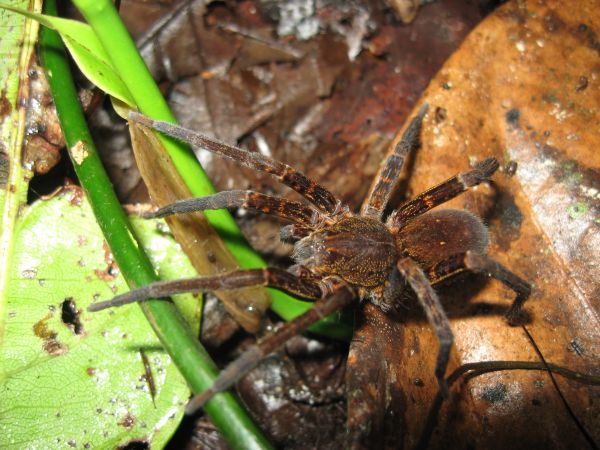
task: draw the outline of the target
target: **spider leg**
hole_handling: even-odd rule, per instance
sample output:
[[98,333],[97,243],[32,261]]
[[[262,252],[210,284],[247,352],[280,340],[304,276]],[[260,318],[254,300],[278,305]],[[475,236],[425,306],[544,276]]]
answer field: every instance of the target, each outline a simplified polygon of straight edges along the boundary
[[454,255],[428,268],[426,272],[432,284],[436,284],[461,272],[467,270],[485,274],[498,280],[514,291],[517,295],[506,315],[508,322],[512,324],[517,323],[523,303],[527,300],[531,292],[531,288],[530,284],[511,272],[502,265],[486,255],[471,251],[467,251],[466,253]]
[[498,280],[511,289],[517,294],[505,316],[510,324],[514,324],[518,322],[521,309],[523,304],[528,298],[531,292],[531,285],[507,269],[502,265],[486,255],[474,253],[469,251],[465,257],[465,264],[468,269],[477,272],[485,274]]
[[136,112],[130,111],[129,118],[133,121],[154,129],[208,151],[233,160],[244,166],[273,175],[282,183],[293,189],[322,211],[332,215],[336,215],[345,210],[335,196],[325,188],[294,169],[288,165],[260,154],[242,149],[208,137],[197,132],[165,122],[154,120]]
[[192,398],[186,408],[186,413],[191,414],[199,409],[217,393],[229,388],[255,367],[267,356],[276,350],[291,338],[304,331],[311,325],[336,311],[341,309],[351,303],[357,295],[348,285],[336,282],[330,286],[329,296],[317,301],[311,309],[284,325],[273,333],[266,336],[247,350],[221,372],[210,388]]
[[256,210],[268,214],[272,214],[311,228],[317,224],[326,222],[325,217],[318,211],[301,203],[267,195],[252,191],[238,190],[220,192],[210,196],[186,199],[178,201],[160,208],[156,211],[142,214],[143,218],[155,218],[178,214],[209,210],[238,207]]
[[401,228],[405,223],[435,207],[446,202],[459,195],[468,189],[477,185],[489,178],[499,167],[498,161],[494,158],[488,158],[476,164],[473,170],[459,174],[424,192],[401,206],[392,213],[388,220],[389,226],[393,229]]
[[400,272],[405,278],[415,293],[419,302],[426,313],[427,318],[435,333],[439,342],[439,347],[436,365],[435,373],[439,386],[441,395],[446,398],[448,397],[448,387],[444,378],[454,338],[447,316],[430,282],[425,274],[415,261],[410,258],[404,258],[397,262],[397,267]]
[[285,226],[281,228],[280,233],[280,240],[287,243],[293,243],[298,240],[309,235],[315,228],[310,228],[305,226],[301,226],[293,224]]
[[180,293],[213,290],[234,289],[252,286],[269,286],[306,299],[316,300],[328,292],[328,287],[320,282],[297,276],[278,268],[252,269],[238,270],[217,275],[156,282],[117,296],[110,300],[92,304],[88,307],[88,311],[98,311],[112,307],[122,306],[131,303],[153,298],[160,298]]
[[377,219],[381,219],[390,197],[393,192],[399,178],[400,172],[407,154],[419,146],[419,138],[423,119],[428,109],[428,105],[426,102],[420,109],[416,117],[414,117],[394,149],[393,153],[389,155],[385,161],[378,178],[367,198],[362,210],[361,215]]

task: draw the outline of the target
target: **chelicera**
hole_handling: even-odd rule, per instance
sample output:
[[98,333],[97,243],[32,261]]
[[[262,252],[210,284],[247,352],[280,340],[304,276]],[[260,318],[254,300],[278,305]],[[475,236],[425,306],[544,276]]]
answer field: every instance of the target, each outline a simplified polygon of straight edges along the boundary
[[433,288],[438,283],[466,271],[482,273],[497,279],[516,292],[516,296],[506,316],[509,322],[514,322],[530,292],[529,284],[486,255],[488,232],[481,219],[464,210],[434,208],[488,179],[499,167],[496,158],[489,158],[475,164],[471,170],[459,174],[424,192],[386,215],[390,198],[397,184],[403,163],[408,153],[418,147],[421,127],[428,108],[425,104],[413,119],[392,153],[383,163],[382,169],[359,214],[354,214],[329,191],[287,165],[264,156],[219,142],[192,131],[132,113],[130,119],[259,171],[269,173],[304,197],[309,205],[252,191],[225,191],[206,197],[182,200],[159,209],[145,217],[158,217],[204,210],[241,207],[275,215],[292,223],[281,230],[282,239],[295,243],[292,257],[296,264],[286,270],[278,268],[245,269],[218,275],[155,283],[116,297],[109,301],[93,304],[89,309],[93,311],[151,298],[164,297],[175,293],[238,288],[258,285],[269,286],[315,302],[310,310],[259,341],[223,370],[212,387],[195,397],[188,406],[188,412],[198,409],[215,394],[230,387],[268,355],[313,323],[359,299],[371,302],[384,311],[394,308],[406,291],[413,291],[436,334],[439,344],[435,373],[442,395],[447,396],[448,391],[444,379],[453,339],[448,319]]

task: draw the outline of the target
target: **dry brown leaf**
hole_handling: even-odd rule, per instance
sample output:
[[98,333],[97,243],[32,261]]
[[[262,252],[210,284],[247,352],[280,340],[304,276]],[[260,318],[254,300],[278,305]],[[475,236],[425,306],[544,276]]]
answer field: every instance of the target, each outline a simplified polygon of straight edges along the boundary
[[[411,196],[469,167],[470,162],[494,155],[506,166],[493,177],[493,182],[447,205],[475,210],[488,221],[491,235],[490,255],[533,284],[533,292],[525,308],[530,318],[526,326],[547,361],[592,375],[600,375],[599,280],[600,218],[600,134],[600,45],[596,33],[600,28],[600,11],[597,1],[509,1],[475,29],[431,83],[423,97],[431,106],[423,128],[422,147],[409,165],[405,183]],[[455,396],[443,406],[431,448],[587,448],[591,446],[565,408],[547,373],[538,371],[495,372],[469,380],[453,390]],[[451,366],[483,360],[540,360],[521,327],[509,327],[502,316],[514,295],[498,282],[471,277],[451,287],[438,289],[446,306],[456,338]],[[396,417],[395,435],[410,449],[416,444],[437,385],[433,374],[438,345],[430,329],[420,314],[408,314],[398,340],[386,342],[400,353],[399,363],[387,367],[404,389],[394,397],[381,400],[380,406],[402,411]],[[577,419],[597,445],[600,441],[600,389],[555,376],[560,388]]]

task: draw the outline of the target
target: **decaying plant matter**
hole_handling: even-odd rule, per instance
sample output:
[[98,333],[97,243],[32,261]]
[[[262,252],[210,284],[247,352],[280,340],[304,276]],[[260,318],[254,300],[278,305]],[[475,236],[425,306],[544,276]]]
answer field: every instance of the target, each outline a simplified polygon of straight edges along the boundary
[[393,152],[385,161],[379,179],[375,182],[360,214],[354,214],[329,191],[290,167],[273,159],[210,139],[198,133],[132,113],[130,119],[257,170],[271,174],[304,197],[310,205],[249,191],[225,191],[206,197],[182,200],[146,215],[152,217],[223,208],[246,208],[277,216],[293,223],[281,229],[282,240],[294,242],[293,260],[297,263],[288,270],[273,268],[240,270],[219,275],[155,283],[91,306],[90,311],[178,293],[237,288],[260,285],[273,287],[315,302],[313,308],[252,346],[222,372],[211,388],[194,398],[188,406],[188,412],[196,410],[217,393],[230,387],[269,354],[316,321],[353,302],[356,298],[373,303],[384,312],[396,308],[405,291],[414,292],[438,338],[439,348],[435,372],[442,395],[447,397],[447,387],[444,379],[453,338],[447,317],[432,286],[465,271],[479,272],[497,279],[517,293],[507,316],[509,322],[516,322],[523,303],[531,293],[529,284],[486,255],[488,231],[479,218],[464,210],[446,209],[430,210],[488,179],[499,168],[496,158],[489,158],[475,164],[471,170],[459,174],[417,196],[389,214],[386,210],[407,154],[418,146],[421,125],[428,108],[425,104],[412,121]]

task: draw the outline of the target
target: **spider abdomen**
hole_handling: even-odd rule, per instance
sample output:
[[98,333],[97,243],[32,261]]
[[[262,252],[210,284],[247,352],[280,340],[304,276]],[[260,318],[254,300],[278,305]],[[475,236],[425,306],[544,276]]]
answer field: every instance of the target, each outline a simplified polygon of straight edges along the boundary
[[357,286],[370,287],[379,285],[386,281],[392,268],[398,257],[393,237],[386,226],[377,220],[363,217],[353,216],[344,218],[332,225],[319,229],[296,243],[292,257],[298,263],[318,273],[326,275],[336,275],[348,282]]
[[488,230],[479,217],[465,210],[449,209],[440,209],[426,213],[411,221],[399,231],[396,238],[399,246],[405,254],[415,260],[423,267],[429,267],[454,255],[471,251],[480,254],[485,253],[488,243]]

